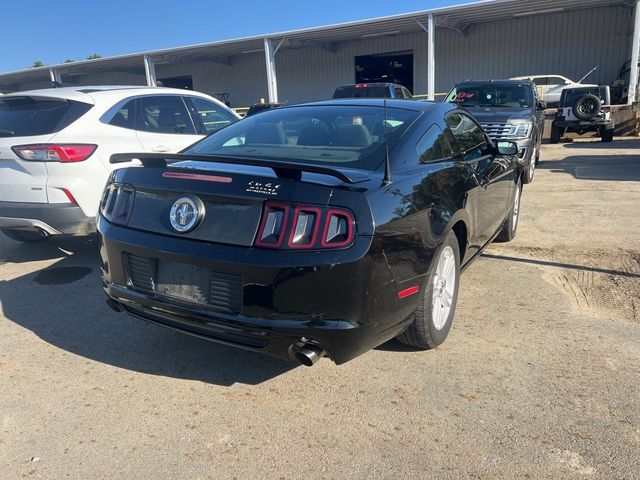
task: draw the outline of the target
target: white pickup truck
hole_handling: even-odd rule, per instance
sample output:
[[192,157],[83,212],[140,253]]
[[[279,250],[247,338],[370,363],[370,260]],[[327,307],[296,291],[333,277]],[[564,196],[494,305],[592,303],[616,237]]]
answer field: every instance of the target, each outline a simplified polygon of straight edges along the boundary
[[599,67],[595,67],[576,82],[566,77],[559,75],[533,75],[517,77],[513,77],[514,80],[531,80],[536,86],[540,99],[546,102],[548,106],[555,107],[559,101],[562,91],[566,88],[583,87],[598,87],[594,84],[582,84],[581,82]]

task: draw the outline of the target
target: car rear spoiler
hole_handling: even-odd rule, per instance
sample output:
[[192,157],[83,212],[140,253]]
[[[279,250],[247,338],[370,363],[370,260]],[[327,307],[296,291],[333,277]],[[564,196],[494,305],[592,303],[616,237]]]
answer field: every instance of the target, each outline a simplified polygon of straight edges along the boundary
[[111,155],[110,164],[126,163],[136,160],[140,161],[144,167],[167,167],[169,162],[192,161],[256,166],[270,168],[275,172],[278,177],[300,180],[302,172],[317,173],[332,176],[346,183],[353,184],[361,183],[370,180],[369,176],[357,170],[344,171],[329,167],[307,164],[302,164],[270,160],[246,158],[224,157],[209,155],[200,155],[176,153],[120,153]]

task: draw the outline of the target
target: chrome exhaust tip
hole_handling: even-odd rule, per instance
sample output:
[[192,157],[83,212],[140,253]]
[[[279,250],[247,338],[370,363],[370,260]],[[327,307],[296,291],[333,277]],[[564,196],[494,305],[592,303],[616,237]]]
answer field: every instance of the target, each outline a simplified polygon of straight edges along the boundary
[[320,347],[316,345],[310,344],[306,344],[295,351],[294,354],[295,358],[303,365],[310,367],[312,366],[325,355],[326,352]]

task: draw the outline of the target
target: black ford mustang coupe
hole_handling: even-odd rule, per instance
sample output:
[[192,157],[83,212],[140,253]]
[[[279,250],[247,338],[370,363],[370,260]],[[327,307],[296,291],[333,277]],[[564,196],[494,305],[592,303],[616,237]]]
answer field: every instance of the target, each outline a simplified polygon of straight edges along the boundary
[[434,348],[446,339],[454,317],[460,273],[493,239],[510,240],[516,235],[522,175],[515,160],[516,145],[510,142],[492,143],[471,115],[450,105],[403,100],[345,99],[275,109],[230,125],[177,154],[114,154],[112,164],[138,159],[136,166],[115,170],[105,188],[98,221],[103,282],[109,306],[145,320],[214,341],[314,364],[323,354],[341,364],[392,338],[419,348]]

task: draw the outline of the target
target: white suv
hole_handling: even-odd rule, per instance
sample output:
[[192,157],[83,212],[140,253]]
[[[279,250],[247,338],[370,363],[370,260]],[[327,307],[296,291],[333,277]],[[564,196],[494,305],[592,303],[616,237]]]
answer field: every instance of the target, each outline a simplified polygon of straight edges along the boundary
[[127,165],[110,165],[109,160],[111,154],[133,152],[178,152],[210,133],[238,120],[239,116],[216,99],[201,93],[170,88],[101,86],[97,87],[70,87],[29,91],[3,95],[0,99],[0,231],[14,240],[29,242],[43,239],[56,234],[86,235],[95,231],[95,219],[102,190],[111,170]]

